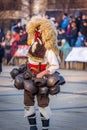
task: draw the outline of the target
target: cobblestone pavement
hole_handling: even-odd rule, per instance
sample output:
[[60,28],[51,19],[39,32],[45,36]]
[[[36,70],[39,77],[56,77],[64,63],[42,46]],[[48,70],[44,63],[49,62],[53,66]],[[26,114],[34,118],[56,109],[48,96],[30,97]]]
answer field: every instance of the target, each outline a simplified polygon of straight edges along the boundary
[[[61,87],[61,93],[56,96],[50,96],[50,105],[52,112],[52,114],[50,124],[50,129],[48,130],[87,130],[87,72],[85,71],[66,70],[59,70],[60,73],[64,76],[66,80],[66,84],[62,86]],[[9,71],[14,67],[10,66],[4,66],[3,68],[3,72],[0,76],[0,130],[29,130],[29,126],[26,118],[24,118],[23,97],[23,91],[22,90],[18,91],[18,90],[14,88],[12,79],[10,77]],[[39,112],[36,103],[36,110],[37,118],[38,130],[41,130],[41,123],[39,115]]]

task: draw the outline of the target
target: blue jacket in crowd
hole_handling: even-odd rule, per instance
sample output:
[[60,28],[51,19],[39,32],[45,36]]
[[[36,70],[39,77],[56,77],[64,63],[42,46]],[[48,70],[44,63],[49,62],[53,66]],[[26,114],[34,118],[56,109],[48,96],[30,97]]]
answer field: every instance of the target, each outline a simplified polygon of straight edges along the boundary
[[61,29],[67,29],[68,23],[69,25],[69,21],[68,17],[66,17],[62,20]]
[[84,37],[85,36],[81,35],[79,36],[78,37],[76,43],[77,44],[74,46],[79,47],[83,46],[84,38]]

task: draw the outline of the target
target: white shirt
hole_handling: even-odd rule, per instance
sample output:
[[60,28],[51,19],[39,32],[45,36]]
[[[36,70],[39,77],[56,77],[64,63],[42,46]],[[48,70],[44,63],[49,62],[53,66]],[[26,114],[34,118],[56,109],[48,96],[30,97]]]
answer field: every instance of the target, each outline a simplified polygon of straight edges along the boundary
[[[57,57],[53,51],[51,50],[47,50],[45,54],[45,56],[41,64],[49,64],[49,65],[46,70],[49,70],[50,71],[50,75],[51,74],[58,70],[59,68],[59,63]],[[37,65],[39,64],[33,60],[29,57],[28,59],[29,63]]]

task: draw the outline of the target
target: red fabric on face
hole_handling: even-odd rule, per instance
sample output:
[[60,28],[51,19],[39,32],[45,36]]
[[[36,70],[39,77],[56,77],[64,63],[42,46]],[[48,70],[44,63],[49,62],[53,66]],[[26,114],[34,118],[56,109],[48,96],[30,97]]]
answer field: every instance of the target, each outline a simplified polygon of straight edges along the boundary
[[[30,69],[31,67],[31,71],[35,73],[38,73],[39,65],[31,64],[29,63],[28,65]],[[46,70],[46,64],[41,64],[40,67],[40,72]],[[35,69],[36,70],[33,69],[34,67]]]

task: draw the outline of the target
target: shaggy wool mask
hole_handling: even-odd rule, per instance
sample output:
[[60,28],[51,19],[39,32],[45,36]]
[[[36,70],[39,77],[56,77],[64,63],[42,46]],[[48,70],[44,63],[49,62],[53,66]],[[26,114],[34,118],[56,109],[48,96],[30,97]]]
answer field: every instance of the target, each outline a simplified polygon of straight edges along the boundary
[[35,32],[35,37],[33,42],[29,50],[29,53],[28,53],[30,57],[34,59],[35,60],[37,60],[42,61],[44,57],[45,53],[46,50],[42,41],[42,37],[40,32],[37,30]]

